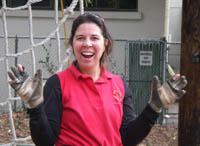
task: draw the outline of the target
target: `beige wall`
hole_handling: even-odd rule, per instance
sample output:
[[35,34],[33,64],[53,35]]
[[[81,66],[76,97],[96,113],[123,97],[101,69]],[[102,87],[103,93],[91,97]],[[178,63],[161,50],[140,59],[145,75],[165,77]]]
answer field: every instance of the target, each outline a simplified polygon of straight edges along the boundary
[[169,32],[171,36],[171,42],[173,42],[174,43],[170,45],[169,50],[169,62],[174,68],[178,73],[180,69],[180,52],[181,46],[180,41],[181,43],[181,31],[182,11],[182,0],[173,0],[171,1],[170,16],[170,23]]

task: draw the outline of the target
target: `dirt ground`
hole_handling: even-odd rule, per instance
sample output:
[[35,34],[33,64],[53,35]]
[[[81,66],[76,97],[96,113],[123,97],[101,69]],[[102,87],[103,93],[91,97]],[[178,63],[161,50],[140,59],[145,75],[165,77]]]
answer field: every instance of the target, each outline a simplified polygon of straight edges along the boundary
[[[177,125],[155,125],[152,129],[148,136],[137,146],[177,146]],[[13,113],[14,120],[16,131],[16,135],[21,138],[30,135],[29,127],[28,125],[29,119],[27,114],[25,113],[27,112],[15,112],[17,113]],[[8,143],[10,142],[12,138],[12,134],[8,118],[10,117],[6,114],[2,114],[4,115],[0,115],[0,144],[4,143]],[[26,143],[31,143],[31,141],[29,141]]]

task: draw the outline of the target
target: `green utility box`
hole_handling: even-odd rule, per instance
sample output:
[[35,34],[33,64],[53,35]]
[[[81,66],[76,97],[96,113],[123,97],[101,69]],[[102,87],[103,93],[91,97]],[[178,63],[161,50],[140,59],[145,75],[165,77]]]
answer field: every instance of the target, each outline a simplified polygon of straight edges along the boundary
[[132,90],[134,97],[134,105],[137,115],[140,114],[146,105],[149,99],[151,89],[151,85],[152,77],[155,75],[157,75],[161,81],[161,82],[165,81],[166,51],[166,42],[161,40],[136,40],[134,41],[127,41],[127,45],[126,51],[127,57],[126,62],[128,69],[128,75],[127,73],[128,78],[129,86]]

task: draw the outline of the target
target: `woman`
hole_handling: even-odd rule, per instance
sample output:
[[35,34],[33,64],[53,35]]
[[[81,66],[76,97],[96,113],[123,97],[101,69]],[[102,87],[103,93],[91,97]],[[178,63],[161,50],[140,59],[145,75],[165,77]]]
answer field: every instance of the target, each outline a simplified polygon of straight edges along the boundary
[[[48,79],[45,85],[42,93],[42,87],[41,72],[39,69],[33,78],[28,78],[26,73],[21,65],[16,67],[11,67],[12,72],[8,72],[10,79],[10,85],[16,90],[18,94],[27,104],[29,108],[28,111],[30,115],[30,125],[31,135],[34,143],[39,146],[50,146],[54,145],[59,146],[67,145],[72,146],[133,146],[139,143],[149,132],[161,112],[162,107],[172,103],[177,99],[181,97],[185,92],[183,89],[187,83],[184,76],[176,76],[165,86],[161,86],[157,77],[153,77],[152,92],[149,102],[141,114],[137,118],[133,106],[132,95],[128,87],[121,77],[113,74],[108,71],[105,66],[105,61],[112,48],[112,39],[104,23],[104,19],[97,15],[89,13],[85,13],[77,17],[73,22],[69,42],[73,50],[75,60],[72,65],[65,70],[57,73]],[[162,102],[167,100],[169,102]]]

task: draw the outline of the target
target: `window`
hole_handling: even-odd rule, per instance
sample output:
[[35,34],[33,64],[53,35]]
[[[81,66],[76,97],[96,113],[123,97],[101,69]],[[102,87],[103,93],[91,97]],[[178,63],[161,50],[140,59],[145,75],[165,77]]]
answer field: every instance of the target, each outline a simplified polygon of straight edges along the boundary
[[17,0],[19,1],[12,0],[8,0],[10,1],[7,0],[7,5],[9,7],[16,7],[21,6],[26,4],[26,0]]
[[[41,0],[43,1],[32,4],[33,9],[48,9],[46,10],[54,9],[54,0]],[[26,4],[28,0],[6,0],[6,3],[8,7],[15,7],[22,6]],[[2,0],[0,0],[0,6],[2,6]]]
[[[27,3],[25,2],[28,0],[16,0],[18,1],[12,0],[6,0],[6,5],[9,7],[14,7],[21,6]],[[0,0],[0,4],[2,7],[2,0]]]
[[93,3],[88,6],[88,8],[84,8],[90,10],[95,10],[110,11],[137,11],[137,0],[93,0]]
[[50,9],[54,9],[54,0],[42,0],[41,2],[35,3],[32,5],[33,9],[44,9],[49,10]]
[[[138,6],[138,0],[91,0],[92,2],[92,4],[89,4],[88,7],[85,7],[85,10],[96,11],[137,11]],[[54,0],[43,0],[40,2],[36,3],[32,5],[33,7],[33,9],[45,9],[50,10],[54,9]],[[15,7],[20,6],[26,4],[27,0],[6,0],[7,2],[7,6],[11,7]],[[63,0],[64,4],[65,7],[70,5],[72,1],[73,0]],[[0,5],[2,5],[2,0],[0,0]],[[79,4],[76,9],[78,10]],[[59,3],[59,7],[60,7],[60,3]],[[58,0],[59,2],[60,2],[60,0]]]

